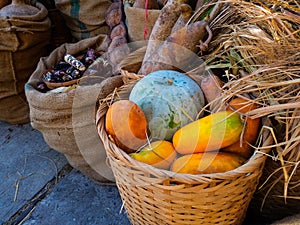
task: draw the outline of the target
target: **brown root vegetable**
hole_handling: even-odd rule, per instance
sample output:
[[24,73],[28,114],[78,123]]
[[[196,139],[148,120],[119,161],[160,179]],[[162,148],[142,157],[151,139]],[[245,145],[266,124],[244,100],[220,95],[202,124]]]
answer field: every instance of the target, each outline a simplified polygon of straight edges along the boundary
[[122,6],[122,1],[115,1],[117,2],[113,2],[107,10],[106,12],[105,19],[105,20],[107,24],[110,28],[112,30],[113,27],[117,25],[121,22],[123,17]]
[[188,4],[183,4],[179,6],[181,7],[180,8],[181,14],[180,16],[173,27],[171,33],[173,33],[185,26],[193,14],[193,10],[191,6]]
[[[145,9],[146,7],[146,0],[135,0],[135,2],[132,7],[136,8],[140,8]],[[157,1],[155,0],[148,0],[148,4],[147,8],[150,9],[159,9],[159,6]]]
[[[149,60],[142,64],[143,70],[143,75],[146,75],[152,72],[164,69],[164,70],[169,69],[178,70],[176,69],[184,70],[190,61],[191,59],[195,58],[195,54],[198,50],[198,46],[203,51],[202,45],[205,44],[205,48],[209,41],[211,40],[212,36],[211,32],[208,32],[209,27],[207,21],[198,21],[182,28],[171,34],[157,49],[152,55]],[[201,44],[202,40],[208,35],[207,40]],[[200,47],[198,44],[200,41]]]
[[151,59],[152,55],[157,49],[157,48],[161,42],[165,40],[171,33],[173,27],[180,15],[180,9],[179,7],[180,5],[188,2],[188,0],[169,0],[161,10],[157,20],[156,21],[152,30],[149,38],[149,42],[147,48],[139,74],[145,74],[144,65],[147,60]]
[[113,38],[107,50],[107,52],[111,52],[114,49],[123,45],[127,43],[126,37],[122,36],[117,36]]
[[119,24],[114,27],[113,28],[111,31],[110,36],[111,41],[114,38],[118,36],[126,37],[127,33],[126,27],[124,23],[122,22],[119,23]]
[[112,41],[109,46],[107,51],[108,57],[109,62],[113,68],[113,72],[115,73],[117,72],[119,68],[118,67],[119,63],[130,53],[130,50],[127,44],[127,41],[125,37],[121,36],[117,36],[113,38]]
[[203,92],[206,99],[207,103],[209,103],[216,99],[216,98],[220,96],[223,84],[219,77],[215,75],[211,74],[210,74],[206,76],[201,80],[200,86]]

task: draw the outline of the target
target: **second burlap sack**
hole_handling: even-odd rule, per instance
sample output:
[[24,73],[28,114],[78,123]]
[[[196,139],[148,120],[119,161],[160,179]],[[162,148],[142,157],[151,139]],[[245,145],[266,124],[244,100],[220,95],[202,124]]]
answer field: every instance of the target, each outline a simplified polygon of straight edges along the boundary
[[95,37],[86,39],[73,44],[65,44],[56,49],[47,57],[41,58],[39,64],[26,85],[25,92],[29,103],[31,123],[33,127],[41,132],[47,144],[54,149],[65,155],[71,165],[93,180],[98,183],[109,183],[114,182],[114,178],[110,168],[106,165],[106,154],[102,143],[97,134],[95,123],[95,112],[97,100],[105,97],[117,87],[123,84],[122,80],[119,76],[109,78],[97,77],[91,78],[79,83],[76,88],[64,93],[57,93],[50,91],[43,93],[39,92],[36,88],[37,81],[40,81],[45,71],[51,68],[54,64],[63,59],[63,56],[67,53],[74,55],[78,54],[90,48],[98,50],[104,50],[107,48],[106,35],[100,35]]
[[66,22],[66,24],[69,28],[73,37],[76,41],[81,40],[87,38],[96,36],[100,34],[108,34],[110,30],[105,21],[105,15],[106,11],[111,4],[111,0],[100,0],[96,1],[92,0],[80,0],[76,1],[66,0],[55,0],[55,4],[57,9],[61,12]]
[[47,55],[47,46],[50,42],[51,22],[47,15],[48,14],[47,10],[42,4],[38,3],[34,6],[28,5],[24,2],[17,5],[15,2],[1,9],[0,16],[0,56],[1,60],[0,67],[0,120],[15,124],[29,123],[29,109],[24,90],[24,86],[30,76],[37,66],[40,57]]
[[[160,10],[148,10],[147,12],[148,16],[146,21],[146,13],[145,9],[131,7],[127,5],[124,9],[126,17],[126,21],[128,32],[128,37],[130,42],[141,41],[143,41],[148,38],[157,19],[160,13]],[[145,36],[145,29],[147,30],[147,34]]]

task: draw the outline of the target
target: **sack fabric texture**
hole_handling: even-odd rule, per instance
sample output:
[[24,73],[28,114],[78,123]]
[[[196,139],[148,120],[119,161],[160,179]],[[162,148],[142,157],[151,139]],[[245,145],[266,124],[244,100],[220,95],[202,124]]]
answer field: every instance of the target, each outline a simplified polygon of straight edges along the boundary
[[0,56],[1,60],[0,67],[0,120],[15,124],[20,124],[29,122],[29,110],[27,101],[25,97],[24,86],[30,76],[37,66],[40,57],[47,55],[47,46],[49,43],[51,32],[50,28],[51,24],[50,20],[47,15],[47,10],[41,3],[36,3],[37,13],[33,15],[7,17],[9,18],[0,17]]
[[81,40],[87,38],[96,36],[100,34],[109,34],[110,30],[105,21],[105,14],[108,8],[112,2],[108,0],[100,0],[96,1],[92,0],[55,0],[55,4],[57,9],[61,12],[65,20],[66,24],[69,28],[73,38],[77,40]]
[[37,82],[41,80],[43,75],[47,69],[51,69],[54,64],[62,60],[65,54],[78,55],[90,48],[100,51],[104,51],[107,47],[107,35],[100,35],[95,37],[85,39],[75,43],[64,44],[57,48],[47,57],[41,58],[36,70],[33,73],[25,87],[25,92],[29,103],[31,123],[33,127],[41,132],[47,144],[54,149],[65,155],[70,165],[77,169],[96,182],[101,183],[110,183],[114,182],[114,178],[110,168],[106,165],[106,153],[97,132],[95,124],[95,114],[97,99],[104,98],[109,93],[114,90],[115,87],[123,84],[122,80],[119,76],[106,78],[95,77],[84,80],[78,84],[76,88],[63,93],[57,93],[50,91],[42,93],[35,89]]

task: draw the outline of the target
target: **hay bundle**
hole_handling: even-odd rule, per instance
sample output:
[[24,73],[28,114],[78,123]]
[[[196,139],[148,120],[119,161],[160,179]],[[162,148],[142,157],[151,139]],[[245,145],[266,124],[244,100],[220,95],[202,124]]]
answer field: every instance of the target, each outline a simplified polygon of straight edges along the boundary
[[[218,111],[225,107],[230,100],[236,96],[249,98],[260,107],[247,114],[253,118],[269,118],[272,122],[271,126],[261,128],[271,130],[274,141],[261,181],[261,185],[253,199],[253,209],[258,209],[257,214],[267,218],[276,219],[299,212],[300,206],[300,121],[300,6],[298,2],[293,0],[287,1],[268,0],[264,1],[245,1],[229,0],[222,3],[221,11],[215,17],[210,24],[215,34],[214,38],[207,53],[202,55],[206,63],[206,70],[210,70],[224,81],[221,96],[215,99],[209,110]],[[200,9],[192,19],[196,20],[203,16]],[[196,69],[190,73],[197,73]]]

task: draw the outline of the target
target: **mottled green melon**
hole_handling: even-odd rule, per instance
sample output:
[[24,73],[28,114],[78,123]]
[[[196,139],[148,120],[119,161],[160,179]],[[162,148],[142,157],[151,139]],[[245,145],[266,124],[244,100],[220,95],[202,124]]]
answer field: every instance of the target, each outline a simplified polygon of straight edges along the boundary
[[144,77],[137,82],[131,91],[129,99],[139,105],[146,117],[151,135],[152,138],[171,140],[174,133],[180,128],[196,119],[199,112],[204,105],[205,102],[203,92],[197,83],[192,79],[186,75],[172,70],[162,70],[153,72]]

